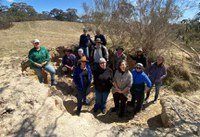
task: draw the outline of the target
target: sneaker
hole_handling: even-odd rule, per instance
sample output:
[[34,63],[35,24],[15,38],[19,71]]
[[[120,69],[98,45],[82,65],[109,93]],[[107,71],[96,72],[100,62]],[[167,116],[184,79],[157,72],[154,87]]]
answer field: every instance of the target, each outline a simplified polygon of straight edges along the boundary
[[154,100],[153,103],[156,104],[157,102],[157,100]]
[[102,112],[104,114],[106,114],[106,109],[103,109]]
[[111,107],[111,112],[117,112],[119,109],[115,107],[113,107],[112,109]]
[[56,86],[58,84],[56,80],[51,80],[51,86]]

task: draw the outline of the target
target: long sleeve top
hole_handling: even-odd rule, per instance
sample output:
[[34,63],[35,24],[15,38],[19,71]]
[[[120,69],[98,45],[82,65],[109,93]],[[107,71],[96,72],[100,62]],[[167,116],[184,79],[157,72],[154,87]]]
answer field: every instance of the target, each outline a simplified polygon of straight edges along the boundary
[[[49,62],[50,60],[50,55],[49,53],[45,47],[41,46],[39,51],[38,51],[34,48],[32,48],[29,52],[28,58],[30,63],[31,63],[31,65],[33,68],[37,68],[34,63],[37,63],[41,64],[46,61]],[[46,66],[48,64],[47,62]]]

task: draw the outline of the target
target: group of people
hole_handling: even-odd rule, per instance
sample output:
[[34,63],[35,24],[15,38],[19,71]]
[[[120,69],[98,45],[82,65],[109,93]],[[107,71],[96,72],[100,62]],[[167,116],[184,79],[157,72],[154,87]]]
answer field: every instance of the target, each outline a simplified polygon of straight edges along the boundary
[[[116,50],[112,61],[109,61],[109,55],[108,50],[106,46],[107,43],[105,37],[101,34],[99,29],[96,30],[96,34],[94,42],[90,37],[85,28],[83,33],[80,37],[80,43],[77,55],[73,54],[73,51],[68,49],[64,50],[64,54],[62,62],[62,70],[65,72],[69,72],[71,75],[78,91],[77,102],[77,107],[76,114],[80,116],[82,105],[89,103],[87,99],[87,93],[89,90],[92,83],[92,78],[94,82],[95,96],[94,114],[99,110],[104,114],[107,112],[106,105],[107,99],[110,91],[112,91],[114,102],[114,107],[110,110],[113,112],[117,112],[119,117],[124,117],[125,109],[127,105],[128,98],[128,94],[131,93],[131,99],[130,104],[133,108],[135,114],[141,111],[143,106],[144,101],[148,102],[148,99],[152,88],[154,84],[155,86],[156,94],[155,92],[154,102],[156,102],[158,98],[160,89],[162,85],[162,80],[166,77],[167,73],[166,68],[164,65],[164,59],[162,56],[158,56],[155,62],[152,63],[150,67],[146,69],[147,64],[147,60],[143,53],[142,48],[137,49],[135,56],[131,56],[132,59],[136,61],[135,68],[131,71],[129,71],[127,61],[127,57],[125,53],[123,48],[119,46]],[[50,57],[48,51],[42,46],[40,46],[40,41],[36,39],[32,42],[34,46],[29,53],[29,60],[32,66],[38,76],[39,81],[43,83],[42,72],[42,68],[51,73],[51,84],[56,85],[55,75],[56,71],[49,63]],[[112,63],[112,67],[108,67],[108,61]],[[88,45],[91,44],[92,48]]]

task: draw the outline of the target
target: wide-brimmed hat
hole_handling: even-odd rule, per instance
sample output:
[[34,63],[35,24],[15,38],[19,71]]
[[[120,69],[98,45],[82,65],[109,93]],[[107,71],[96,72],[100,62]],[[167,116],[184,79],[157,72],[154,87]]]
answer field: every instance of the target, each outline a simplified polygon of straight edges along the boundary
[[118,46],[116,49],[117,52],[120,48],[123,52],[124,50],[124,48],[122,46]]
[[143,49],[141,48],[139,48],[135,51],[139,52],[143,52]]
[[36,39],[32,40],[32,42],[33,44],[38,43],[39,43],[41,42],[37,39]]
[[82,56],[81,59],[78,60],[78,62],[88,62],[87,58],[85,57],[87,56]]
[[99,38],[98,38],[94,41],[97,43],[102,43],[101,39]]

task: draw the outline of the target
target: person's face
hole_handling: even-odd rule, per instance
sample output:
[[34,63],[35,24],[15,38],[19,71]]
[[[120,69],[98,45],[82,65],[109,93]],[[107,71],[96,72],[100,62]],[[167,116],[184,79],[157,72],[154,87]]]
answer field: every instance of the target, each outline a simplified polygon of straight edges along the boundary
[[81,58],[83,55],[83,53],[82,52],[78,52],[78,54]]
[[137,55],[140,55],[138,56],[142,55],[142,51],[137,51]]
[[82,33],[87,34],[87,31],[85,30],[82,31],[84,32]]
[[120,66],[121,71],[125,72],[127,66],[125,62],[122,62]]
[[122,49],[118,49],[117,51],[120,55],[123,51]]
[[67,55],[67,56],[71,54],[69,53],[71,52],[65,51],[65,55]]
[[137,72],[141,72],[142,70],[142,68],[138,66],[137,65],[136,70]]
[[81,68],[85,68],[86,64],[86,62],[80,62]]
[[101,63],[99,64],[102,69],[106,69],[106,61],[105,63]]
[[97,48],[99,48],[101,43],[99,42],[96,43]]
[[96,31],[96,34],[99,35],[100,35],[100,31]]
[[159,56],[158,58],[157,56],[157,63],[158,65],[162,63],[163,63],[163,58]]
[[34,48],[39,49],[40,47],[40,43],[38,42],[34,43],[33,42]]

